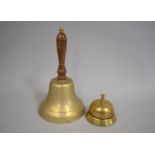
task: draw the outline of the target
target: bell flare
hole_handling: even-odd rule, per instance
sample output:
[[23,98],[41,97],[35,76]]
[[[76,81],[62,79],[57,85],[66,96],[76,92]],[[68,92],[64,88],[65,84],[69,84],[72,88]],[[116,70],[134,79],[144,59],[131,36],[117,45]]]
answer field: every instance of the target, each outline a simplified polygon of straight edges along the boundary
[[78,119],[83,115],[84,111],[84,106],[82,101],[77,97],[75,93],[74,86],[72,79],[68,78],[65,79],[67,80],[59,80],[56,78],[55,78],[51,80],[49,87],[49,91],[47,96],[43,101],[40,106],[39,111],[40,116],[44,119],[51,122],[60,123],[68,123]]

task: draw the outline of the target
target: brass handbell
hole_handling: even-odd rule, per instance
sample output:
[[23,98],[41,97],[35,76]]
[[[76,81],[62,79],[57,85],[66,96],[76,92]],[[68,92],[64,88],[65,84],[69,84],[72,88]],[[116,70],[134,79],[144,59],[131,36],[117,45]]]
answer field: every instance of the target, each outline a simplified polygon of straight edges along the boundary
[[81,100],[76,96],[73,82],[71,78],[66,77],[65,59],[67,43],[67,38],[64,32],[64,29],[61,27],[57,36],[57,50],[59,63],[58,70],[57,69],[58,76],[57,77],[52,79],[49,86],[49,91],[47,96],[43,101],[40,106],[39,111],[41,117],[48,121],[58,123],[67,123],[78,119],[83,115],[84,111],[84,106]]

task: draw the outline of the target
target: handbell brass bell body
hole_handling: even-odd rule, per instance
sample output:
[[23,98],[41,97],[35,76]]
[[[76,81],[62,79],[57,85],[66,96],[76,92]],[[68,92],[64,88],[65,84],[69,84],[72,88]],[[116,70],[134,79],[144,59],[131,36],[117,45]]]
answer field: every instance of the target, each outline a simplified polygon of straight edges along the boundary
[[40,115],[45,119],[52,122],[61,123],[65,123],[70,122],[77,119],[81,117],[81,116],[84,112],[84,109],[82,101],[76,96],[74,89],[73,81],[69,78],[68,78],[65,80],[57,80],[57,78],[53,78],[50,83],[49,90],[47,97],[42,103],[40,109]]
[[115,123],[116,119],[116,116],[115,116],[113,108],[112,103],[105,99],[104,95],[101,95],[101,99],[94,100],[91,104],[87,113],[86,114],[86,119],[91,123],[98,126],[109,126]]
[[49,87],[49,91],[47,96],[43,102],[42,102],[40,107],[39,110],[41,117],[48,121],[58,123],[67,123],[76,120],[82,116],[84,112],[84,106],[82,102],[76,95],[73,82],[71,78],[66,77],[66,71],[64,63],[65,61],[66,45],[67,41],[66,36],[62,28],[60,28],[60,31],[57,37],[57,46],[59,63],[58,71],[57,69],[58,74],[57,78],[53,78],[50,83]]

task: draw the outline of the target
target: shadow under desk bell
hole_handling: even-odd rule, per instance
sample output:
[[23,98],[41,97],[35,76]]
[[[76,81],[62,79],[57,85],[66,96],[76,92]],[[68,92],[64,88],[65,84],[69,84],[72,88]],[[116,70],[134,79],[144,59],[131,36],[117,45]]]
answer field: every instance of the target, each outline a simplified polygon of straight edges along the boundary
[[41,104],[39,109],[39,113],[42,118],[48,121],[58,123],[66,123],[71,122],[80,118],[84,113],[84,106],[82,102],[77,96],[74,89],[74,85],[72,79],[67,77],[66,76],[65,59],[67,43],[67,38],[65,33],[63,27],[60,27],[59,32],[57,36],[56,42],[57,44],[57,52],[58,56],[59,64],[57,71],[58,74],[56,78],[54,78],[50,81],[48,94]]

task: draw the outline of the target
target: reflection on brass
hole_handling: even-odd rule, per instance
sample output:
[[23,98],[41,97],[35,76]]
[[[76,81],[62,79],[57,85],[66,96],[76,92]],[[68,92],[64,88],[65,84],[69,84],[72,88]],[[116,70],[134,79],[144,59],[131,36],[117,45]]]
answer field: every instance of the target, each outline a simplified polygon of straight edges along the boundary
[[101,98],[96,100],[92,102],[87,113],[86,114],[86,119],[91,123],[95,125],[102,126],[109,126],[115,123],[116,119],[113,108],[112,103],[105,99],[104,95],[101,95]]
[[57,36],[57,47],[59,64],[58,69],[57,71],[58,75],[57,77],[52,79],[49,86],[49,91],[47,96],[41,104],[39,110],[41,117],[48,121],[58,123],[67,123],[78,119],[83,115],[84,111],[84,106],[81,100],[76,96],[72,79],[66,77],[65,58],[66,49],[67,43],[67,39],[63,28],[61,27]]

